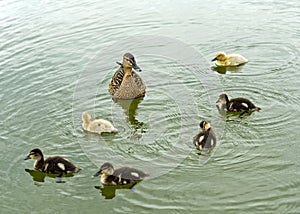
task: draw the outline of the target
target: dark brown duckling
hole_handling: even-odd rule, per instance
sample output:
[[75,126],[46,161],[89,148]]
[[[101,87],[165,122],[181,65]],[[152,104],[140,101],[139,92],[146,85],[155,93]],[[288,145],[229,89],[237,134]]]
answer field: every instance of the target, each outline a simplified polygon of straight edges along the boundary
[[40,149],[36,148],[36,149],[31,150],[25,160],[31,159],[35,160],[34,167],[35,169],[45,173],[54,174],[59,174],[59,178],[60,177],[64,174],[72,173],[76,173],[80,171],[81,169],[77,167],[70,162],[66,159],[62,157],[58,156],[49,157],[45,160],[43,154]]
[[95,177],[99,176],[101,173],[101,183],[105,185],[122,185],[133,184],[137,183],[142,180],[149,175],[140,170],[128,167],[122,167],[115,170],[111,163],[105,162],[100,168],[100,170],[93,176]]
[[144,82],[141,78],[136,72],[131,69],[133,69],[139,72],[143,71],[138,66],[133,55],[129,53],[125,53],[123,57],[123,62],[121,63],[117,63],[121,66],[120,67],[115,73],[109,85],[109,91],[112,96],[114,100],[125,99],[132,99],[145,96],[146,86]]
[[229,99],[227,94],[221,94],[218,99],[217,101],[218,105],[217,106],[219,110],[221,110],[231,112],[239,112],[243,113],[239,116],[241,116],[246,113],[250,112],[262,110],[261,109],[260,107],[256,107],[251,101],[245,98],[240,97],[236,98],[233,98]]
[[207,121],[201,121],[199,125],[200,127],[199,132],[195,135],[193,139],[193,143],[197,149],[201,150],[199,151],[206,150],[204,151],[209,151],[215,147],[216,145],[216,138],[215,134],[210,125]]

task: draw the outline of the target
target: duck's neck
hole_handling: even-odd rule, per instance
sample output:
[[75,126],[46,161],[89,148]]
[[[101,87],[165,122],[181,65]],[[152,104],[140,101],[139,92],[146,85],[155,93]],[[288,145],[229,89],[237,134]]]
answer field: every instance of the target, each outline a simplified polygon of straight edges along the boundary
[[102,174],[100,179],[101,181],[101,183],[106,184],[109,182],[107,180],[109,176],[110,175]]
[[125,68],[124,66],[124,69],[125,77],[130,76],[131,76],[133,72],[132,69],[133,68]]
[[43,156],[40,160],[36,160],[34,164],[34,168],[38,170],[41,170],[43,168],[44,164],[44,160]]

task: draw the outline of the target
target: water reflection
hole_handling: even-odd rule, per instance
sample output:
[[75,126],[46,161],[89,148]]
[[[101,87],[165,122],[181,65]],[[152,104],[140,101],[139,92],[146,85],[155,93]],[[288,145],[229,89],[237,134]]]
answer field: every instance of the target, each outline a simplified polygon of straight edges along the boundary
[[138,108],[139,103],[145,98],[142,97],[138,98],[127,100],[119,100],[115,102],[122,107],[127,117],[127,120],[135,130],[137,130],[141,129],[141,132],[144,133],[146,132],[144,128],[143,130],[144,124],[144,123],[137,120],[136,117],[136,111]]
[[239,66],[230,66],[226,67],[214,66],[211,67],[211,70],[215,71],[221,74],[226,74],[227,70],[228,71],[232,73],[240,72],[244,66],[245,65],[241,65]]
[[[55,178],[57,183],[64,183],[66,182],[62,180],[62,177],[58,177],[58,174],[50,174],[44,173],[38,170],[26,169],[24,170],[29,173],[33,180],[33,181],[40,182],[45,182],[45,179],[46,177]],[[68,174],[64,174],[63,177],[72,177],[75,175],[71,173]]]
[[134,183],[132,184],[125,185],[111,186],[106,185],[100,186],[95,186],[95,188],[99,190],[100,194],[106,199],[113,199],[116,195],[116,190],[121,189],[129,189],[133,191],[134,190],[134,186],[138,183]]

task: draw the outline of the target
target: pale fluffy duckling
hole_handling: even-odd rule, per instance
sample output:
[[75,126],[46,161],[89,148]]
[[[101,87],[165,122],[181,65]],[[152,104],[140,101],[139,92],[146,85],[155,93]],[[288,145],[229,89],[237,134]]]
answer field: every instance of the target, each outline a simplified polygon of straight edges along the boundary
[[104,119],[96,119],[92,121],[91,115],[87,112],[83,112],[82,115],[82,122],[83,120],[82,126],[85,131],[101,134],[103,132],[107,132],[109,133],[118,131],[110,122]]
[[94,173],[94,177],[101,175],[101,183],[105,185],[122,185],[133,184],[137,183],[142,180],[149,175],[140,170],[128,167],[122,167],[115,170],[111,163],[106,162],[101,166],[99,171],[95,174]]
[[200,129],[198,133],[194,136],[193,141],[194,146],[201,151],[203,150],[207,150],[209,151],[216,146],[216,137],[214,132],[211,127],[209,122],[205,121],[201,121],[199,125]]
[[[132,99],[140,97],[144,97],[146,92],[146,86],[144,82],[141,78],[135,71],[136,71],[140,72],[142,71],[138,65],[137,64],[133,55],[129,53],[125,53],[123,57],[123,62],[121,63],[117,63],[121,66],[120,67],[115,73],[109,85],[109,91],[112,96],[114,100],[127,99]],[[133,69],[135,70],[134,72]]]
[[249,61],[246,58],[241,55],[237,54],[231,54],[227,55],[223,52],[219,52],[215,55],[217,56],[211,61],[216,61],[215,65],[216,64],[218,66],[238,66],[246,63]]
[[54,174],[60,174],[57,176],[61,177],[64,174],[80,172],[78,171],[82,170],[71,163],[71,162],[64,158],[59,156],[48,157],[47,159],[44,159],[43,153],[40,149],[36,148],[36,149],[31,150],[25,159],[26,160],[31,159],[35,160],[34,167],[35,169],[45,173]]

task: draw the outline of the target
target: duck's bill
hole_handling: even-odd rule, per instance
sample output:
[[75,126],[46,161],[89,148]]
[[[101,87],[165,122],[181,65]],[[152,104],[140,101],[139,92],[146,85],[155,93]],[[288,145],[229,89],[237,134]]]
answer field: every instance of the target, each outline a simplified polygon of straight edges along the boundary
[[29,160],[30,158],[30,156],[29,155],[25,157],[24,160]]
[[133,69],[139,72],[143,71],[142,70],[135,62],[133,65]]
[[119,65],[122,66],[122,63],[119,62],[115,62]]
[[217,57],[216,57],[211,60],[212,61],[216,61],[217,59]]
[[97,177],[101,174],[101,170],[99,171],[93,175],[93,177]]

